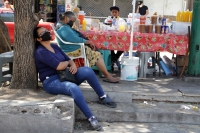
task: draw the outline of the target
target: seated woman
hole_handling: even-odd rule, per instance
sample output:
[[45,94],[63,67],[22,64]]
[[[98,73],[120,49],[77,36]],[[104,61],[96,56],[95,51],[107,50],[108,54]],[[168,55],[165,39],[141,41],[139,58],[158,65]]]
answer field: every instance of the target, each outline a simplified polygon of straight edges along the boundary
[[[48,31],[43,27],[37,27],[34,31],[34,36],[36,39],[36,50],[34,54],[35,59],[37,68],[39,73],[39,77],[42,83],[44,88],[48,93],[53,94],[61,94],[71,96],[74,100],[76,104],[84,114],[86,116],[94,130],[99,130],[102,128],[101,127],[98,123],[98,122],[88,107],[87,103],[85,101],[81,91],[78,85],[80,85],[83,81],[87,80],[87,81],[97,94],[99,96],[99,100],[98,103],[103,104],[109,107],[114,108],[117,106],[104,92],[98,81],[98,80],[95,74],[91,68],[87,67],[81,67],[77,69],[75,64],[57,45],[51,44],[50,45],[51,36],[49,31]],[[69,65],[69,69],[72,74],[76,74],[78,84],[73,83],[68,81],[61,82],[58,77],[57,70],[63,70],[68,67]]]
[[[72,28],[73,24],[76,20],[76,17],[73,12],[69,11],[68,11],[61,15],[60,18],[61,22],[59,23],[62,23],[58,29],[57,28],[57,32],[61,38],[65,41],[75,43],[85,43],[86,45],[86,56],[89,62],[90,66],[92,66],[96,65],[101,72],[103,73],[106,78],[104,81],[112,83],[118,83],[119,81],[119,79],[118,78],[114,78],[107,70],[103,59],[100,52],[96,51],[95,44],[89,40],[80,35],[80,33],[76,31]],[[63,44],[59,39],[58,41],[60,46],[63,51],[69,56],[77,56],[81,55],[81,53],[80,46],[71,45],[67,45]]]

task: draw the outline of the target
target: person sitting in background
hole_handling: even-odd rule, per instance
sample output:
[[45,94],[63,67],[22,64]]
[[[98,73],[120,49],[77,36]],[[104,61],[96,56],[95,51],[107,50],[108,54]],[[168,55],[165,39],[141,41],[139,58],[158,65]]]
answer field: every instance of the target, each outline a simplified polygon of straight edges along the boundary
[[[119,21],[124,22],[125,22],[125,20],[119,17],[120,11],[119,7],[115,6],[114,6],[110,7],[112,22],[115,18],[116,19],[115,22],[116,25]],[[108,18],[104,20],[104,23],[107,24],[109,23],[108,20],[109,22]]]
[[[69,11],[68,11],[61,15],[60,16],[61,23],[60,21],[59,24],[61,26],[57,26],[57,32],[60,37],[65,41],[75,43],[85,43],[86,45],[86,56],[89,62],[90,66],[92,66],[96,65],[101,72],[102,72],[106,79],[104,80],[103,81],[111,83],[118,83],[120,79],[113,77],[113,75],[108,72],[106,68],[105,64],[100,52],[96,50],[95,44],[81,34],[77,31],[72,28],[73,25],[76,20],[76,17],[73,12]],[[74,45],[67,45],[58,40],[58,42],[62,50],[69,56],[79,56],[81,55],[81,51],[80,46]]]
[[[60,94],[71,96],[76,104],[84,114],[87,118],[94,130],[99,130],[102,128],[101,127],[98,123],[98,122],[90,110],[82,94],[81,90],[79,86],[85,79],[94,90],[99,97],[99,99],[98,103],[103,104],[111,108],[115,108],[117,106],[116,103],[111,100],[104,92],[95,74],[92,69],[88,67],[84,67],[76,68],[75,64],[58,46],[54,44],[50,44],[51,36],[49,31],[48,31],[43,27],[38,27],[34,29],[34,37],[36,40],[36,49],[34,53],[35,60],[37,69],[39,73],[40,82],[41,81],[46,92],[50,93],[55,95]],[[68,81],[65,81],[61,82],[57,73],[58,70],[64,70],[68,67],[69,67],[69,69],[72,74],[76,74],[76,79],[77,77],[78,84],[73,83]]]
[[140,15],[147,16],[149,14],[148,7],[144,5],[145,4],[141,1],[138,2],[138,7],[136,13],[140,13]]
[[[111,15],[112,17],[110,18],[114,19],[111,21],[114,21],[115,18],[116,20],[115,19],[116,23],[115,21],[116,24],[120,22],[124,22],[125,23],[124,19],[120,18],[119,16],[120,12],[118,11],[120,11],[119,7],[115,6],[111,6],[113,7],[110,7]],[[114,68],[114,63],[117,63],[118,60],[121,55],[122,55],[123,51],[117,51],[116,54],[114,50],[111,50],[111,58],[113,66]],[[107,18],[104,22],[104,23],[108,23],[108,19]],[[113,70],[115,69],[113,68],[112,68]]]
[[11,9],[13,12],[13,9],[12,9],[10,4],[9,1],[5,1],[4,4],[4,8],[9,9]]

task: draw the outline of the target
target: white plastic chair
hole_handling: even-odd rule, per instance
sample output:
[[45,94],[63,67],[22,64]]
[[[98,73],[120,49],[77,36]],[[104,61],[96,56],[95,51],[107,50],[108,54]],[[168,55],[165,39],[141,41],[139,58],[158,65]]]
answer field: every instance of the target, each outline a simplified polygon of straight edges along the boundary
[[54,33],[56,37],[56,42],[59,46],[59,44],[57,40],[58,39],[63,43],[67,45],[71,45],[71,44],[75,45],[79,45],[81,48],[81,55],[79,56],[73,57],[75,56],[69,56],[69,58],[73,60],[74,59],[80,58],[84,58],[84,65],[88,67],[89,67],[89,62],[87,60],[86,56],[85,47],[84,43],[75,43],[67,42],[61,39],[59,35],[57,33],[55,29],[55,28],[54,24],[50,24],[50,26],[51,26]]

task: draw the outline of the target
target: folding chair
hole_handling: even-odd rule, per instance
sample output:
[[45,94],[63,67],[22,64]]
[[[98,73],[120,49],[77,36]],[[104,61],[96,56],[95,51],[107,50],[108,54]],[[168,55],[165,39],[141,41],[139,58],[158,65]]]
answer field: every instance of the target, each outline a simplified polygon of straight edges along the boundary
[[[57,33],[55,29],[55,28],[54,24],[49,25],[51,26],[54,33],[56,37],[57,40],[58,38],[61,42],[67,45],[72,45],[70,44],[77,45],[81,46],[81,55],[76,57],[72,56],[69,56],[69,58],[73,60],[74,59],[80,58],[84,58],[84,65],[88,67],[89,67],[89,62],[87,60],[86,56],[85,47],[84,43],[75,43],[67,42],[60,38],[60,37]],[[56,40],[56,43],[59,45],[58,41]]]

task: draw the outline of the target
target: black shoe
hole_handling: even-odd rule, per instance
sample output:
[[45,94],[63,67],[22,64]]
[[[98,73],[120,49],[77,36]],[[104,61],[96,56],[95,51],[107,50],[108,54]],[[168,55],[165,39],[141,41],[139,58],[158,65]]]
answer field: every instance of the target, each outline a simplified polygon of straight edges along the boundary
[[102,104],[108,107],[112,108],[116,108],[117,106],[117,104],[108,97],[110,96],[107,96],[103,98],[99,98],[99,99],[98,103],[101,104]]
[[90,118],[89,123],[90,121],[91,127],[94,128],[92,129],[97,131],[101,130],[102,126],[101,128],[101,124],[100,126],[96,118],[95,117],[91,117],[93,118]]

